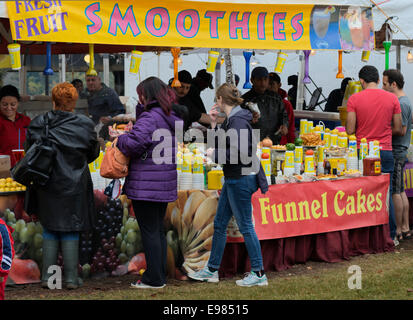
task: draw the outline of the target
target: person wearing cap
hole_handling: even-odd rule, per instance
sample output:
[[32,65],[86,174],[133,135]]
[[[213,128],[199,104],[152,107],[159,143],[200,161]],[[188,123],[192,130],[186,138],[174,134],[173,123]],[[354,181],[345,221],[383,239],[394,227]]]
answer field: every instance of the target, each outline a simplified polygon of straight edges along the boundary
[[[177,101],[179,105],[187,107],[188,115],[184,120],[184,129],[185,131],[189,128],[192,123],[197,122],[210,125],[211,121],[209,115],[205,113],[201,113],[198,107],[196,107],[195,103],[188,94],[190,90],[192,81],[193,80],[191,74],[186,70],[181,70],[178,74],[178,79],[181,84],[181,87],[173,87],[177,97]],[[173,83],[173,77],[169,81],[169,87]]]
[[281,138],[284,135],[288,134],[288,116],[281,98],[280,95],[268,89],[269,85],[269,75],[268,70],[264,67],[257,67],[253,69],[251,75],[252,89],[245,93],[242,97],[244,100],[243,107],[248,109],[247,102],[256,103],[260,111],[260,116],[255,112],[253,113],[252,128],[260,130],[260,141],[267,137],[271,139],[274,144],[280,144]]
[[288,130],[288,134],[283,136],[282,137],[280,143],[282,145],[289,143],[294,143],[295,139],[295,120],[293,107],[287,98],[287,92],[281,88],[281,78],[277,73],[271,72],[269,75],[269,90],[279,94],[283,101],[286,112],[287,112],[289,125]]
[[[213,76],[204,69],[198,71],[195,77],[192,81],[190,89],[188,93],[188,96],[192,101],[194,105],[201,114],[207,114],[206,109],[201,97],[201,92],[207,88],[214,89],[212,82]],[[199,122],[202,124],[209,125],[211,121],[205,122],[201,122],[205,119],[201,119]]]
[[27,128],[32,120],[29,117],[17,112],[18,106],[20,99],[20,95],[17,88],[11,85],[5,85],[0,90],[0,155],[9,155],[12,168],[16,163],[16,159],[13,154],[12,149],[24,149],[24,144],[26,137]]

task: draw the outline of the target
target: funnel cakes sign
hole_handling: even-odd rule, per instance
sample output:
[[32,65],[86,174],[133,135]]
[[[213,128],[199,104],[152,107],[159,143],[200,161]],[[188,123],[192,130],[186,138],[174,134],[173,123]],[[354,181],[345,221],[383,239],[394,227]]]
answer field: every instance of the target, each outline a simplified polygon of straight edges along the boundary
[[128,45],[237,48],[302,50],[306,49],[361,50],[372,50],[374,46],[373,27],[371,9],[366,7],[297,5],[279,4],[250,4],[180,1],[171,1],[167,0],[156,2],[144,0],[140,1],[41,1],[8,1],[7,5],[13,39],[17,41],[40,41]]

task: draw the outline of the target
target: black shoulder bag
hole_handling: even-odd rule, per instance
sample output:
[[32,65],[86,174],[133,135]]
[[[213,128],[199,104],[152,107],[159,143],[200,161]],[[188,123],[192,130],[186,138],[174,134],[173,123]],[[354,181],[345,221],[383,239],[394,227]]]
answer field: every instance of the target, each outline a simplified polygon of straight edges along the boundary
[[48,138],[49,132],[49,121],[48,114],[44,114],[45,130],[45,137],[43,137],[34,143],[28,150],[25,155],[11,170],[11,175],[13,179],[19,183],[28,187],[31,186],[44,186],[48,181],[50,177],[56,152],[53,148],[51,143]]

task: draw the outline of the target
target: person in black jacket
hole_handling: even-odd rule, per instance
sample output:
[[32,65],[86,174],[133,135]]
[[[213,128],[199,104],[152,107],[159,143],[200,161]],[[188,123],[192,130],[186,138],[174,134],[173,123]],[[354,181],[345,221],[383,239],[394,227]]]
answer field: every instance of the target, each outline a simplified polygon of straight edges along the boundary
[[269,75],[268,70],[264,67],[255,67],[251,74],[251,81],[253,85],[252,89],[245,93],[242,97],[244,100],[243,107],[247,108],[247,103],[249,102],[257,104],[260,111],[260,116],[258,117],[255,112],[253,115],[252,128],[260,130],[260,141],[267,137],[271,139],[274,145],[280,144],[281,136],[288,134],[288,116],[281,98],[280,95],[268,89],[269,85]]
[[79,233],[92,230],[96,221],[94,204],[93,185],[88,165],[99,156],[100,149],[93,121],[84,115],[73,113],[78,97],[78,93],[74,86],[69,83],[59,83],[52,90],[53,110],[48,112],[33,119],[28,129],[25,147],[26,152],[33,143],[44,136],[45,115],[49,118],[49,138],[56,153],[52,172],[49,180],[44,187],[31,187],[29,193],[28,214],[36,214],[43,227],[43,251],[42,286],[46,287],[49,278],[48,267],[57,264],[57,258],[60,240],[64,265],[64,279],[68,289],[76,289],[78,285],[78,261]]
[[[256,153],[256,143],[251,125],[252,116],[251,112],[239,106],[243,102],[237,89],[234,85],[224,84],[218,88],[216,95],[217,104],[210,113],[212,130],[216,128],[218,108],[228,116],[218,132],[214,132],[218,139],[214,151],[211,155],[215,162],[223,165],[225,181],[219,199],[217,211],[214,220],[214,231],[210,256],[208,262],[203,269],[197,272],[188,274],[190,278],[201,281],[214,282],[219,282],[218,272],[224,252],[227,236],[227,227],[231,217],[235,216],[238,226],[244,238],[251,264],[251,272],[243,279],[235,281],[237,285],[242,286],[269,285],[264,270],[260,244],[252,221],[252,213],[251,196],[260,188],[263,194],[268,190],[268,184],[262,167]],[[225,139],[222,147],[218,140],[224,135]]]

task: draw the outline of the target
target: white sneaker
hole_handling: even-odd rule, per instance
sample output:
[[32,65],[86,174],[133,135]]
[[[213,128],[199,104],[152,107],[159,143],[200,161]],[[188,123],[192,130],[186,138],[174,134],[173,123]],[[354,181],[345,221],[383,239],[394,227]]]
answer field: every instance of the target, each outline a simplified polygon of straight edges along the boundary
[[261,277],[260,277],[253,271],[252,271],[246,275],[243,279],[239,280],[236,281],[236,284],[240,286],[247,287],[256,286],[254,285],[262,286],[266,286],[268,285],[268,281],[266,276],[265,274]]
[[204,268],[197,272],[191,273],[190,272],[187,276],[192,279],[195,280],[207,282],[215,282],[213,283],[219,282],[219,280],[218,271],[213,272],[209,271],[208,267],[206,265]]
[[393,240],[394,244],[395,247],[399,246],[400,242],[396,239],[398,238],[394,238]]
[[132,288],[153,289],[160,289],[165,287],[167,285],[163,284],[162,286],[153,286],[146,284],[145,284],[140,280],[136,281],[138,282],[132,283],[131,282],[131,286]]

